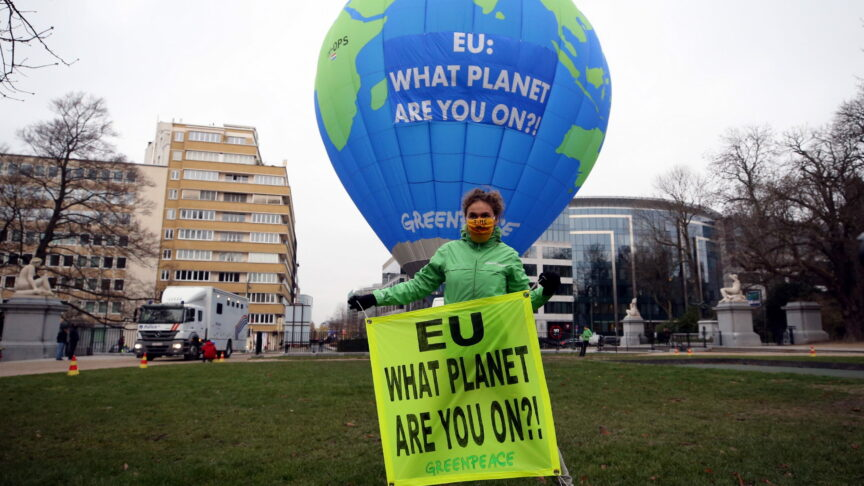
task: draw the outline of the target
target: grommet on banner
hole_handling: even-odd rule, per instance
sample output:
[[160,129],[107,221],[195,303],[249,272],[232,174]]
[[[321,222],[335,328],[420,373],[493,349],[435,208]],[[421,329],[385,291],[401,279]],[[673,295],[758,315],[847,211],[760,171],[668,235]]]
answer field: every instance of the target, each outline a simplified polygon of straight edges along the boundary
[[372,324],[372,320],[371,319],[367,319],[367,324]]
[[530,297],[530,293],[528,292],[524,292],[523,295],[523,297],[528,298]]

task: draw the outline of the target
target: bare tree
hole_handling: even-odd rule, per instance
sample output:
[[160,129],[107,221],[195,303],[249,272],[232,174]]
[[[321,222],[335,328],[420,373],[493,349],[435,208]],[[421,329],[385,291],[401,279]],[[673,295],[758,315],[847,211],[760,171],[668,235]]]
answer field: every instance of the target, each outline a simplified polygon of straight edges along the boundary
[[641,293],[650,297],[657,306],[664,310],[667,319],[673,319],[673,306],[680,288],[678,277],[679,267],[674,248],[667,246],[655,244],[641,244],[635,252],[636,271]]
[[691,170],[687,167],[680,165],[657,177],[654,184],[656,196],[665,201],[665,217],[646,217],[641,223],[647,230],[647,235],[653,244],[673,249],[678,263],[678,270],[685,307],[692,303],[705,304],[702,287],[697,280],[700,276],[695,240],[691,225],[697,217],[707,211],[714,197],[711,185],[707,177]]
[[[33,156],[1,155],[5,171],[0,171],[0,213],[0,229],[6,237],[0,239],[3,249],[18,255],[29,253],[46,261],[46,270],[54,275],[58,293],[79,298],[120,301],[146,297],[134,283],[118,283],[115,277],[132,260],[146,265],[158,246],[154,235],[140,225],[133,213],[148,214],[153,204],[143,198],[142,189],[152,184],[144,178],[135,165],[127,163],[108,140],[115,135],[104,101],[78,93],[72,93],[52,102],[53,119],[32,125],[20,131],[19,136],[31,149]],[[81,310],[102,321],[110,320],[107,315]]]
[[[2,63],[2,72],[0,72],[0,97],[18,99],[13,96],[20,94],[34,94],[20,88],[17,81],[18,76],[22,75],[25,71],[61,64],[68,66],[76,61],[68,62],[56,53],[46,42],[53,32],[54,27],[43,28],[34,26],[28,18],[32,11],[22,11],[15,4],[13,0],[0,0],[0,63]],[[34,60],[31,56],[34,52],[37,56]]]
[[725,139],[724,149],[714,159],[713,170],[726,184],[722,193],[725,212],[736,248],[732,253],[733,263],[747,270],[785,279],[794,279],[825,286],[840,306],[846,331],[853,339],[864,339],[864,323],[860,318],[864,310],[864,269],[857,257],[855,237],[864,229],[864,99],[864,86],[854,99],[841,105],[831,125],[815,130],[795,130],[778,139],[768,129],[749,129],[743,132],[730,132]]

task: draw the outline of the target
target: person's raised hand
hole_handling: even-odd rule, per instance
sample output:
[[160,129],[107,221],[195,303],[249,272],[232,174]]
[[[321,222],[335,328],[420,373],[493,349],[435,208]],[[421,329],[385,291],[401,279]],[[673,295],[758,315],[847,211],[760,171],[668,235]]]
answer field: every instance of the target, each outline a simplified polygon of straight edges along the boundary
[[348,300],[348,305],[350,309],[357,311],[365,310],[374,306],[377,305],[377,300],[373,294],[364,294],[362,295],[352,295]]
[[544,272],[539,275],[538,282],[543,288],[543,292],[542,292],[544,296],[552,296],[560,286],[560,277],[557,273],[551,272]]

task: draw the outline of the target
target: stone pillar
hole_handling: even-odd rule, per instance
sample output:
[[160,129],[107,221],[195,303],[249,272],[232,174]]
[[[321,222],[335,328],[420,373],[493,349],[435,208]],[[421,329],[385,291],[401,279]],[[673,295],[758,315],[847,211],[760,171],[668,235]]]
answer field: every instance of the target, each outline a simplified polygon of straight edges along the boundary
[[719,325],[717,320],[700,320],[698,323],[698,328],[699,338],[708,340],[713,345],[720,345],[719,338]]
[[746,302],[721,302],[713,309],[717,312],[719,329],[722,334],[722,342],[724,347],[740,347],[761,346],[761,340],[757,334],[753,331],[753,322],[751,306]]
[[639,336],[645,334],[644,320],[640,317],[627,316],[622,321],[622,327],[623,333],[620,345],[622,346],[631,347],[639,346],[640,344]]
[[822,329],[821,310],[821,306],[814,302],[791,302],[781,308],[786,311],[787,323],[787,327],[793,328],[794,338],[795,344],[805,344],[829,341],[829,335]]
[[4,348],[3,353],[3,361],[9,361],[46,358],[55,356],[56,338],[61,322],[61,316],[66,310],[66,305],[56,298],[36,297],[16,297],[0,305],[3,310],[5,316],[3,336],[0,346]]

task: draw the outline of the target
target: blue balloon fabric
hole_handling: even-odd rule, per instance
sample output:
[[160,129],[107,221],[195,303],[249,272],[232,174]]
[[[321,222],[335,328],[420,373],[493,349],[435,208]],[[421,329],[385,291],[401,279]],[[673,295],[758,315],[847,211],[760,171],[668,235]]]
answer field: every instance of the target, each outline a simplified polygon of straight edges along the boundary
[[593,27],[569,0],[352,0],[344,7],[329,32],[320,53],[316,81],[315,106],[321,136],[332,163],[344,187],[378,236],[401,264],[428,259],[442,242],[458,238],[463,222],[460,205],[462,194],[475,187],[499,189],[507,205],[501,226],[504,240],[521,254],[542,234],[578,191],[596,161],[605,138],[611,99],[611,85],[608,67]]

